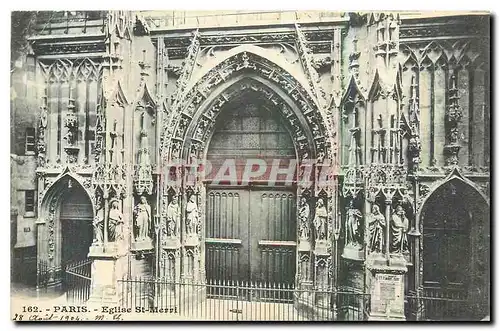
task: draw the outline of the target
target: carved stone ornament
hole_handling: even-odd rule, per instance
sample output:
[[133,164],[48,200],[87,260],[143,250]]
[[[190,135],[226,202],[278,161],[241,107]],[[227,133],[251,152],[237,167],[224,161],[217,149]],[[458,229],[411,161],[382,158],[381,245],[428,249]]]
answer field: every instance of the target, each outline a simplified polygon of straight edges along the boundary
[[[232,76],[243,70],[255,72],[260,76],[277,84],[295,101],[304,115],[312,112],[315,116],[309,119],[316,118],[318,122],[316,123],[318,136],[314,138],[317,152],[324,150],[325,159],[330,160],[331,156],[329,148],[331,134],[329,133],[331,129],[325,126],[326,120],[321,120],[325,117],[317,109],[316,103],[308,92],[288,73],[268,60],[252,53],[245,53],[231,57],[219,64],[203,77],[176,102],[169,120],[164,123],[162,143],[162,154],[164,159],[178,159],[180,151],[177,142],[186,139],[186,133],[192,115],[183,115],[191,112],[187,109],[198,109],[199,105],[213,89]],[[221,106],[231,98],[223,94],[220,98],[212,103],[214,110],[210,107],[204,109],[207,118],[213,119],[213,114],[217,113]],[[225,72],[226,77],[213,74]],[[169,131],[169,127],[175,127],[174,131]],[[312,132],[314,124],[309,123]],[[165,135],[172,132],[170,137]]]
[[55,219],[56,205],[57,201],[56,199],[52,199],[49,206],[49,213],[47,218],[48,222],[48,260],[51,261],[54,259],[55,249]]

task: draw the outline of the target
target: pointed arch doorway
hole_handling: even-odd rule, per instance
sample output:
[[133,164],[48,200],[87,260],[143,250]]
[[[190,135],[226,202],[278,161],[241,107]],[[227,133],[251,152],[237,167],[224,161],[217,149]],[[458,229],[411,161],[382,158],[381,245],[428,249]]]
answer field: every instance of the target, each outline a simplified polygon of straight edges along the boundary
[[229,280],[293,284],[296,271],[296,190],[292,177],[284,178],[280,176],[277,181],[273,181],[272,164],[278,162],[281,168],[293,169],[296,158],[296,154],[292,138],[275,106],[266,101],[260,93],[253,91],[241,94],[224,106],[218,118],[208,147],[206,157],[213,167],[207,182],[205,260],[206,278],[212,280]]
[[63,196],[61,202],[60,223],[61,221],[61,266],[63,271],[67,265],[86,259],[93,240],[93,231],[92,222],[93,218],[92,211],[92,205],[88,196],[84,190],[77,184],[72,184],[72,186]]
[[39,223],[37,233],[38,287],[46,287],[67,289],[71,287],[64,275],[69,266],[84,265],[86,270],[81,269],[81,274],[90,275],[90,264],[87,259],[89,249],[94,237],[93,222],[94,209],[88,193],[78,180],[67,174],[60,176],[48,189],[42,200],[40,218],[43,222]]
[[488,203],[472,186],[457,178],[448,181],[436,189],[426,201],[421,212],[421,221],[423,225],[423,297],[439,299],[426,301],[425,306],[425,315],[427,319],[438,320],[475,320],[483,318],[489,314],[490,275],[489,226],[490,216]]

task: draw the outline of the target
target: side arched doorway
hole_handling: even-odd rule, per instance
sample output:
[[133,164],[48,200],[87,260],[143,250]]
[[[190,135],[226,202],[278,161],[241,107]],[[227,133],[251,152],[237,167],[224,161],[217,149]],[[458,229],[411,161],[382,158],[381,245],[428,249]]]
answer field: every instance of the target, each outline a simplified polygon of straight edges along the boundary
[[61,223],[61,264],[63,271],[67,265],[84,260],[86,259],[93,240],[92,213],[92,205],[88,196],[84,190],[77,183],[63,195],[61,203],[60,221]]
[[70,175],[64,174],[51,185],[42,199],[37,236],[37,266],[37,284],[39,288],[59,288],[66,290],[71,287],[65,274],[65,270],[69,267],[77,267],[77,273],[85,277],[90,277],[90,264],[87,258],[94,234],[92,222],[94,213],[93,206],[88,193],[78,181]]
[[489,227],[490,217],[488,204],[482,196],[472,186],[460,179],[454,178],[437,188],[427,200],[424,205],[421,212],[421,220],[423,227],[423,290],[425,315],[426,319],[437,320],[475,320],[483,318],[489,314],[490,275]]
[[258,92],[251,91],[241,94],[226,104],[218,117],[206,154],[212,169],[207,179],[205,260],[206,278],[214,280],[232,280],[258,282],[270,282],[293,285],[296,271],[296,192],[293,177],[274,176],[272,168],[273,164],[279,164],[280,168],[291,169],[293,173],[296,162],[296,153],[292,139],[280,115],[273,105]]

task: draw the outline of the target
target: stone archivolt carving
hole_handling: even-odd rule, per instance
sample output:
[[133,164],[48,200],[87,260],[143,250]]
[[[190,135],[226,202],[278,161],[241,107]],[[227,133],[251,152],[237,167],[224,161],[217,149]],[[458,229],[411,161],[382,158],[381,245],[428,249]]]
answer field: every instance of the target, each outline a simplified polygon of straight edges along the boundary
[[[280,97],[276,95],[273,91],[265,87],[264,85],[254,81],[245,81],[238,85],[234,85],[229,89],[224,92],[224,94],[215,100],[212,107],[208,108],[201,118],[194,134],[194,138],[201,143],[197,148],[197,152],[202,152],[208,142],[208,139],[215,125],[217,116],[220,112],[224,104],[238,95],[247,92],[259,92],[262,96],[265,103],[281,112],[286,124],[290,129],[291,134],[300,158],[306,154],[310,155],[309,146],[307,142],[306,134],[299,123],[299,119],[291,110],[287,104],[282,101]],[[310,116],[307,120],[315,126],[317,126],[317,120]],[[182,131],[177,134],[180,135],[185,131],[184,125],[188,125],[182,122]],[[202,154],[197,156],[201,158]]]
[[54,259],[55,249],[55,215],[57,199],[52,199],[49,206],[48,223],[48,260],[51,261]]
[[[321,119],[325,117],[316,109],[316,103],[305,89],[290,75],[280,67],[263,58],[251,53],[243,53],[229,58],[218,65],[196,83],[176,104],[169,120],[164,123],[163,131],[164,135],[162,139],[162,155],[168,159],[176,159],[179,155],[180,150],[177,146],[176,140],[184,140],[186,132],[190,119],[189,115],[179,116],[180,110],[192,107],[196,109],[212,90],[223,81],[220,76],[213,73],[222,72],[226,72],[227,76],[236,74],[238,71],[249,70],[258,73],[259,75],[276,83],[285,90],[298,105],[303,114],[307,114],[314,111],[317,115],[317,118]],[[325,127],[326,121],[319,121],[317,125],[319,129],[320,136],[315,136],[315,142],[317,151],[325,148],[330,145],[324,142],[331,136],[330,131],[332,128]],[[206,110],[207,118],[213,118],[210,114],[217,113],[223,103],[227,101],[228,97],[223,95],[213,103],[216,109]],[[176,127],[173,136],[167,137],[168,129],[171,126]],[[331,155],[329,150],[324,150],[325,158],[330,159]]]

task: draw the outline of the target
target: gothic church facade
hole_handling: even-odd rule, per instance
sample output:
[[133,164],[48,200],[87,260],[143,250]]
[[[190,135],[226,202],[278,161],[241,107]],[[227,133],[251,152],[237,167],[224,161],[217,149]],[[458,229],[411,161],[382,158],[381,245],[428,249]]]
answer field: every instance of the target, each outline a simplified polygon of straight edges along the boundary
[[[282,12],[271,13],[107,12],[61,12],[32,14],[22,50],[12,59],[12,218],[15,267],[36,262],[30,270],[35,279],[48,272],[46,287],[62,285],[65,265],[91,257],[95,275],[107,263],[121,266],[110,279],[134,276],[201,282],[207,279],[286,283],[298,287],[334,288],[355,293],[376,293],[388,280],[401,296],[412,295],[452,297],[484,303],[489,301],[490,213],[490,117],[489,16],[477,14]],[[371,315],[404,318],[404,310],[372,305]],[[106,297],[106,284],[94,285],[92,297]]]

